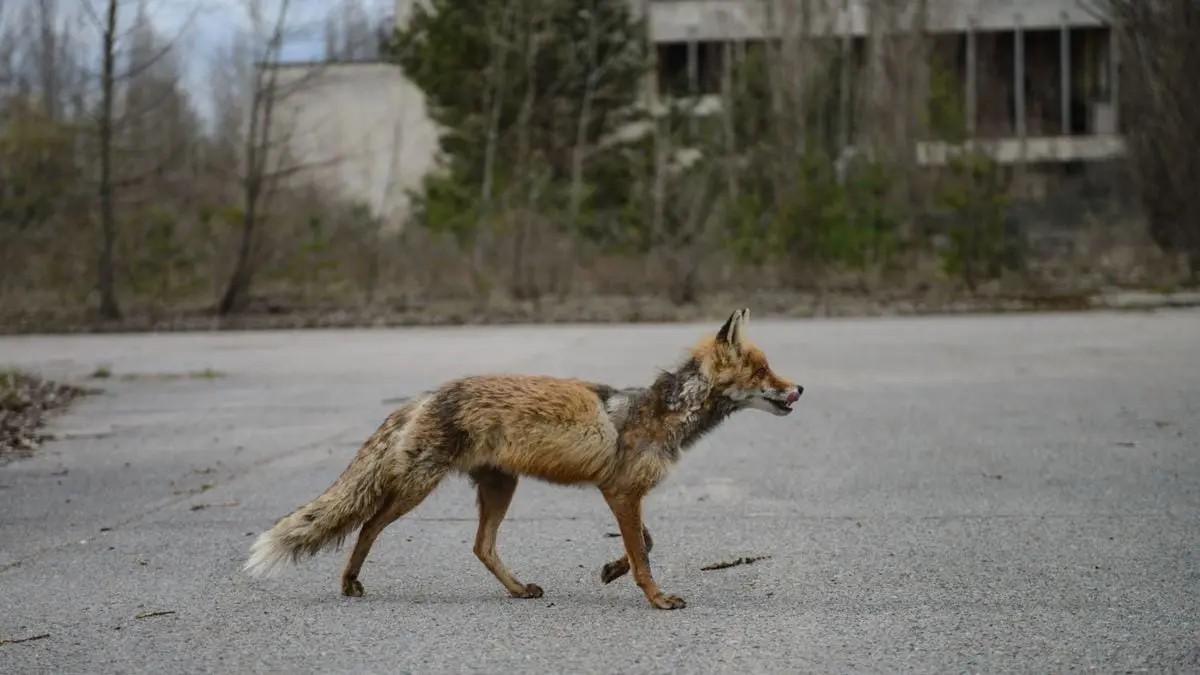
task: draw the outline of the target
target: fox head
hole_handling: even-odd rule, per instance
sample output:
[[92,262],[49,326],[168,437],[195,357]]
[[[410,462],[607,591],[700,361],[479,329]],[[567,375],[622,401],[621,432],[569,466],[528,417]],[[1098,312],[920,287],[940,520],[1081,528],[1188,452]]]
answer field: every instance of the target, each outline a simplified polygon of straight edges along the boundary
[[791,414],[793,405],[803,393],[803,387],[777,375],[770,367],[763,351],[746,339],[749,309],[735,310],[714,336],[702,340],[692,351],[692,356],[700,366],[700,370],[710,382],[714,394],[727,398],[739,409],[753,408],[781,416]]

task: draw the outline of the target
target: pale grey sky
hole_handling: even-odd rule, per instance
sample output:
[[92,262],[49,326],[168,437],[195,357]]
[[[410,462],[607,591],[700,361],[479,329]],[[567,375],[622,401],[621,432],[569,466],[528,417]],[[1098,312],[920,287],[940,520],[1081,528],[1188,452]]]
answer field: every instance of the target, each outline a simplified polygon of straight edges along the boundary
[[[176,49],[186,82],[202,115],[208,118],[210,93],[208,88],[210,69],[235,31],[251,31],[252,23],[248,9],[250,2],[255,2],[261,17],[261,33],[269,32],[277,19],[281,0],[144,0],[151,19],[165,39],[178,41]],[[323,26],[327,14],[341,8],[343,0],[290,0],[287,15],[283,61],[304,61],[322,58],[324,49]],[[373,22],[394,11],[394,0],[349,0],[364,9]],[[130,19],[135,14],[138,0],[124,0],[127,8],[121,8]],[[96,5],[106,5],[105,0],[90,0]]]
[[[264,39],[276,22],[282,0],[118,0],[119,39],[123,39],[142,5],[163,39],[171,44],[175,62],[180,67],[185,85],[198,112],[206,119],[211,119],[213,67],[219,64],[234,32],[252,32],[251,7],[257,8],[261,23],[258,32]],[[340,14],[348,4],[361,8],[373,25],[395,11],[396,0],[289,0],[283,54],[283,61],[306,61],[320,59],[324,53],[324,23],[329,14]],[[50,5],[60,27],[70,33],[71,39],[93,64],[99,64],[101,32],[110,0],[52,0]],[[20,40],[23,35],[32,35],[40,0],[0,0],[0,29]]]

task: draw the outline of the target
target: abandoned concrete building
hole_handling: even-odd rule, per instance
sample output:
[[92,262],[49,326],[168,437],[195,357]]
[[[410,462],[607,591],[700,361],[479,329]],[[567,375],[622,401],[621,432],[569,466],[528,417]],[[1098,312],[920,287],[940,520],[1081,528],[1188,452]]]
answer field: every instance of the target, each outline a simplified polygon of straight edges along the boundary
[[[1116,102],[1116,43],[1101,13],[1082,0],[930,0],[890,3],[862,0],[648,0],[649,25],[658,54],[659,95],[712,97],[719,100],[728,62],[751,49],[772,42],[779,44],[797,36],[837,43],[858,71],[870,66],[868,44],[890,33],[912,32],[922,11],[933,56],[950,71],[963,91],[967,137],[1004,163],[1072,162],[1114,158],[1122,153]],[[920,140],[914,150],[922,163],[936,164],[945,160],[948,143]],[[911,71],[930,68],[930,61],[906,61],[900,66]],[[872,7],[903,5],[885,15]]]
[[[890,67],[904,76],[928,72],[931,59],[901,59],[890,65],[871,60],[873,40],[901,34],[922,23],[938,62],[945,65],[962,90],[968,145],[979,147],[1003,163],[1063,170],[1081,165],[1110,164],[1124,153],[1117,104],[1117,44],[1094,0],[681,0],[630,0],[647,19],[659,64],[656,83],[646,89],[662,96],[696,95],[718,107],[726,64],[746,51],[796,35],[833,42],[850,55],[855,69]],[[406,190],[417,186],[424,173],[433,167],[437,131],[426,115],[423,94],[394,67],[377,63],[295,64],[290,77],[311,77],[308,94],[281,103],[280,119],[294,126],[292,151],[324,169],[323,183],[341,188],[348,196],[366,202],[385,222],[400,225],[407,211]],[[959,143],[918,137],[911,140],[917,163],[928,166],[942,164]],[[396,0],[395,21],[404,21],[419,0]],[[860,142],[847,130],[847,145]],[[889,7],[886,16],[874,7]]]

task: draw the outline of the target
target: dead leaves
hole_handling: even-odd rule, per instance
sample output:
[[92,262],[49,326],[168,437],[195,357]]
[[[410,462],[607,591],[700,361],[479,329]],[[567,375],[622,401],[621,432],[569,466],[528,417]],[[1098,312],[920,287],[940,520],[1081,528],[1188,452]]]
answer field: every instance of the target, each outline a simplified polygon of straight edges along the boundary
[[20,371],[0,371],[0,462],[9,457],[22,458],[31,456],[50,436],[41,432],[49,416],[54,412],[66,408],[72,401],[90,392],[82,388],[50,381]]

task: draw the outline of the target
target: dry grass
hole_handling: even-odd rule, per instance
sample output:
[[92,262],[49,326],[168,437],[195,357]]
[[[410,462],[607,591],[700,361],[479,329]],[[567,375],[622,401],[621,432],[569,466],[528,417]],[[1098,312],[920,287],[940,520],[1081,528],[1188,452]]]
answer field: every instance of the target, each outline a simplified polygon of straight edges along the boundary
[[1088,308],[1091,295],[1117,289],[1172,290],[1187,284],[1185,267],[1124,227],[1096,224],[1069,237],[1069,248],[1031,254],[1024,270],[981,284],[973,294],[945,275],[933,253],[909,254],[888,268],[851,269],[826,266],[801,273],[785,266],[738,266],[718,255],[708,255],[699,275],[696,301],[679,305],[670,300],[671,274],[642,256],[593,255],[571,273],[571,292],[564,292],[562,267],[539,265],[534,257],[522,268],[513,262],[511,242],[498,241],[481,274],[474,274],[467,258],[453,247],[422,232],[382,243],[371,287],[361,279],[362,256],[349,251],[333,257],[335,263],[299,278],[282,273],[263,273],[245,310],[220,319],[212,311],[215,299],[204,279],[174,280],[182,286],[201,290],[167,298],[136,294],[127,286],[119,289],[125,315],[120,322],[99,321],[85,275],[76,277],[81,285],[7,293],[0,307],[0,333],[101,331],[178,330],[587,322],[667,322],[718,319],[733,305],[754,305],[757,315],[780,317],[857,316]]

